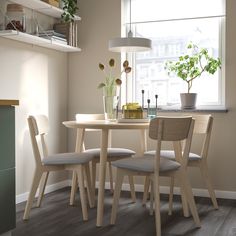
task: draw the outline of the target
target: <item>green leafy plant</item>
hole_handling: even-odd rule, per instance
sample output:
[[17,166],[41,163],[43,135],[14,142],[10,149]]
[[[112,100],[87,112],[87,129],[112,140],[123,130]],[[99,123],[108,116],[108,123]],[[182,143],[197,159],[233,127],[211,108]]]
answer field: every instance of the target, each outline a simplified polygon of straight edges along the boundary
[[221,68],[221,62],[219,58],[216,59],[210,56],[208,50],[205,48],[198,48],[198,46],[192,43],[190,43],[187,47],[187,48],[190,52],[185,55],[179,57],[178,61],[167,61],[165,67],[169,75],[172,71],[173,72],[180,78],[186,82],[187,82],[188,86],[188,93],[189,93],[192,86],[193,80],[199,77],[205,72],[210,73],[208,74],[213,74],[218,70],[216,69]]
[[77,4],[77,0],[62,0],[63,4],[64,2],[63,11],[64,11],[61,16],[62,20],[65,22],[74,22],[74,16],[76,12],[78,9]]
[[122,73],[126,73],[126,74],[131,72],[131,66],[130,68],[129,63],[126,59],[123,63],[123,68],[119,76],[114,76],[112,73],[112,71],[115,66],[115,61],[112,57],[109,61],[109,64],[108,71],[106,71],[105,65],[101,63],[99,63],[99,69],[104,72],[105,76],[105,81],[100,83],[98,86],[98,88],[103,88],[104,90],[105,95],[110,96],[116,95],[115,94],[117,86],[120,87],[122,83],[121,77]]

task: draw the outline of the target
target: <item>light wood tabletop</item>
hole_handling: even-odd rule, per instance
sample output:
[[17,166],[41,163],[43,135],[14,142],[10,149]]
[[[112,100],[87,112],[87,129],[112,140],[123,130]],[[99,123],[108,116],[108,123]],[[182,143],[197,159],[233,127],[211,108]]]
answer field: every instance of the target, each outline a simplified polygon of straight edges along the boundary
[[19,105],[19,100],[14,100],[4,99],[0,99],[0,106],[14,106]]

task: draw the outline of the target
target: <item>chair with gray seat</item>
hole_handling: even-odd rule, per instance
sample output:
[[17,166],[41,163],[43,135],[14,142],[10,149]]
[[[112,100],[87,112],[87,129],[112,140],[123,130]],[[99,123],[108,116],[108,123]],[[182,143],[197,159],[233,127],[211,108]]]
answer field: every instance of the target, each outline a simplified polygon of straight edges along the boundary
[[[187,167],[197,167],[200,169],[202,177],[205,182],[212,202],[215,209],[218,209],[218,206],[215,194],[214,189],[211,182],[208,168],[207,159],[210,141],[213,123],[213,117],[210,115],[194,115],[195,122],[194,131],[193,130],[194,137],[197,136],[199,142],[202,138],[201,147],[199,153],[190,152],[187,158]],[[170,192],[169,201],[169,214],[173,213],[172,212],[173,202],[173,194],[174,180],[175,179],[171,178]],[[160,155],[164,158],[172,160],[174,159],[174,150],[163,150]],[[145,203],[147,198],[148,186],[148,179],[146,184],[143,199],[143,203]],[[154,156],[155,151],[149,151],[144,154]]]
[[[117,160],[129,157],[131,157],[135,155],[135,151],[125,148],[117,148],[111,147],[111,135],[109,132],[109,137],[107,155],[107,160],[109,173],[110,187],[111,192],[113,193],[113,178],[111,162]],[[91,173],[92,177],[91,176],[92,182],[92,191],[93,195],[95,195],[96,175],[96,166],[100,161],[100,148],[92,148],[86,149],[84,143],[83,148],[83,152],[86,153],[90,154],[94,157],[92,161],[92,169]],[[100,120],[104,120],[105,118],[104,114],[76,114],[76,121],[85,121]],[[72,183],[72,187],[70,204],[73,205],[74,203],[74,195],[76,191],[75,190],[77,185],[75,176],[73,174]],[[132,201],[134,202],[136,201],[134,183],[133,178],[130,177],[129,179]],[[96,131],[98,132],[100,130],[92,129],[87,129],[84,131],[88,132],[92,131]]]
[[[171,117],[159,117],[151,120],[149,127],[149,137],[154,140],[156,140],[155,158],[144,156],[133,158],[128,158],[112,162],[112,165],[117,168],[117,172],[111,217],[111,224],[115,224],[118,204],[122,184],[124,176],[145,176],[149,178],[151,182],[151,188],[153,189],[155,206],[155,212],[156,234],[157,236],[161,236],[161,228],[160,199],[159,184],[160,176],[171,177],[169,176],[178,178],[181,184],[181,188],[184,194],[187,206],[189,205],[193,218],[197,226],[200,227],[200,222],[195,203],[190,185],[187,176],[185,163],[183,157],[189,154],[190,147],[194,123],[193,117],[181,117],[177,118]],[[174,149],[175,157],[177,161],[161,158],[161,152],[163,141],[172,143]],[[184,153],[182,153],[181,141],[185,141]]]
[[34,175],[29,195],[25,209],[23,219],[25,220],[29,219],[29,215],[33,202],[36,192],[40,184],[39,195],[37,203],[37,207],[40,207],[48,177],[50,171],[56,171],[71,170],[75,172],[78,176],[80,193],[81,204],[82,208],[83,220],[88,220],[87,202],[84,185],[84,172],[87,180],[87,190],[89,203],[91,208],[93,205],[93,200],[91,194],[91,184],[89,166],[89,162],[93,159],[93,155],[86,153],[64,153],[49,155],[45,137],[49,130],[49,123],[48,118],[44,115],[39,115],[35,116],[28,116],[28,123],[31,140],[35,162],[35,166]]

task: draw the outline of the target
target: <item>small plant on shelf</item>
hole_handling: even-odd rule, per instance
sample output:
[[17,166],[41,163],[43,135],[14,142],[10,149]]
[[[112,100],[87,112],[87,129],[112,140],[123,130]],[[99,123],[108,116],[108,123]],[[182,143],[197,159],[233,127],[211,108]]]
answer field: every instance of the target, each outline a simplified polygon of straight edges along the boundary
[[75,15],[77,10],[78,10],[77,4],[77,0],[61,0],[63,3],[63,11],[64,11],[61,16],[61,17],[64,23],[65,22],[74,22]]

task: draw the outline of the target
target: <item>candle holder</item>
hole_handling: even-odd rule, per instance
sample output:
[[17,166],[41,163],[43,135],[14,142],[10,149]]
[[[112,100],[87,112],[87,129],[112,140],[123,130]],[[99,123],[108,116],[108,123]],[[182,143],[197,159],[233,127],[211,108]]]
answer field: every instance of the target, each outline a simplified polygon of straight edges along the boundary
[[144,90],[140,91],[142,92],[142,109],[144,109]]
[[147,110],[147,117],[150,119],[155,118],[157,115],[157,103],[158,95],[155,95],[155,107],[151,107],[150,104],[151,103],[150,99],[147,99],[147,105],[148,103]]

